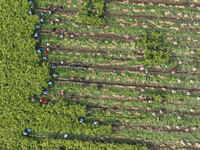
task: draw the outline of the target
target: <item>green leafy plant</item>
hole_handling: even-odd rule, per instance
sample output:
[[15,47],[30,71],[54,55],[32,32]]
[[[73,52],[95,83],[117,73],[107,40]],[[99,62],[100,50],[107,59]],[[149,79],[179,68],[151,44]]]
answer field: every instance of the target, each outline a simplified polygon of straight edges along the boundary
[[95,24],[99,25],[101,24],[105,24],[104,13],[104,9],[105,5],[103,0],[86,0],[83,4],[83,8],[80,9],[78,13],[77,18],[78,22],[82,23],[83,24]]
[[149,100],[153,100],[153,103],[161,103],[163,101],[163,97],[161,95],[151,94],[146,94],[146,96],[147,98],[145,99]]
[[198,61],[200,61],[200,49],[197,49],[197,51]]
[[163,35],[162,32],[156,31],[151,32],[147,31],[145,33],[144,31],[142,35],[137,42],[137,47],[146,49],[145,50],[144,57],[144,64],[147,65],[153,65],[164,64],[168,64],[171,59],[171,54],[164,45]]

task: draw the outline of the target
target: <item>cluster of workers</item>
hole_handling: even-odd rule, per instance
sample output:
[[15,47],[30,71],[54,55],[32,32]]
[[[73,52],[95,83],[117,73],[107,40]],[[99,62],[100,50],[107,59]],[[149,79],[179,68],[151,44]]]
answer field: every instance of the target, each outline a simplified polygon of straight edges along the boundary
[[[148,99],[143,95],[145,94],[141,94],[140,96],[139,94],[139,99],[141,99],[143,103],[152,103],[154,101],[152,99]],[[141,92],[144,92],[144,89],[141,89]]]

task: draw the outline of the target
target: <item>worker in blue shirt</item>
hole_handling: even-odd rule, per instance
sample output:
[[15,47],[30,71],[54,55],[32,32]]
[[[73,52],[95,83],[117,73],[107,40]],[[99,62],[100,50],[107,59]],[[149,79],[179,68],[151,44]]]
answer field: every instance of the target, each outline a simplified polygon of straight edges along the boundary
[[28,1],[32,4],[30,5],[33,5],[33,1]]
[[57,67],[54,65],[51,67],[53,69]]
[[57,74],[53,74],[54,77],[57,77]]
[[43,60],[47,60],[47,56],[43,56]]
[[44,19],[42,18],[40,19],[41,23],[44,23]]
[[41,27],[39,25],[35,25],[37,26],[35,27],[39,29]]
[[41,50],[39,49],[36,51],[40,54],[41,54]]
[[48,85],[52,85],[52,84],[51,80],[48,84]]
[[48,94],[48,91],[43,91],[43,94],[46,94],[44,95]]

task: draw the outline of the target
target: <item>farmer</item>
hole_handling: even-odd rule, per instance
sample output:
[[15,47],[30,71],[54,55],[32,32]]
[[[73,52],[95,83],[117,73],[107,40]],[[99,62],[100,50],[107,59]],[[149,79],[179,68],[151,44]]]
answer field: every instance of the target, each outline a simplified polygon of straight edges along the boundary
[[50,45],[50,43],[46,43],[47,47],[51,46]]
[[74,36],[74,34],[70,34],[70,37],[73,38]]
[[71,80],[74,81],[75,80],[75,76],[72,76]]
[[72,66],[73,71],[76,67],[74,66]]
[[44,98],[42,98],[41,97],[40,102],[43,102],[44,100]]
[[82,117],[79,122],[82,123],[83,121]]
[[33,2],[32,1],[28,1],[32,4],[30,5],[33,5]]
[[56,18],[55,21],[59,22],[60,20]]
[[102,87],[102,85],[98,85],[97,88],[100,90]]
[[56,50],[58,48],[58,44],[56,44],[55,46]]
[[57,67],[54,65],[51,67],[53,69]]
[[103,137],[101,137],[101,141],[103,141],[104,143],[105,139],[104,137]]
[[61,91],[61,95],[64,95],[64,91]]
[[54,23],[52,19],[50,22],[51,25],[54,25]]
[[30,132],[32,130],[29,128],[28,127],[27,132]]
[[81,62],[76,63],[79,65],[80,65],[83,63]]
[[51,9],[51,5],[49,5],[46,7],[50,10]]
[[66,29],[64,28],[62,29],[63,33]]
[[38,33],[36,32],[34,36],[34,37],[38,37]]
[[147,100],[143,100],[143,103],[147,103]]
[[98,121],[94,121],[94,125],[97,125],[98,123]]
[[148,103],[152,103],[153,101],[152,100],[148,100]]
[[32,11],[30,9],[29,14],[32,15]]
[[41,27],[38,25],[36,25],[36,28],[39,29]]
[[139,94],[139,98],[142,99],[144,97],[142,93],[140,96]]
[[41,50],[39,49],[36,51],[40,54],[41,54]]
[[44,19],[42,18],[40,19],[41,23],[44,23]]
[[52,85],[52,83],[53,82],[49,81],[48,85]]
[[56,30],[56,28],[54,28],[53,27],[52,32],[55,32]]
[[63,38],[63,35],[61,33],[60,38]]
[[84,83],[85,86],[89,85],[87,84],[89,83]]
[[63,9],[63,5],[60,5],[60,10],[62,10]]
[[27,133],[26,131],[22,134],[26,136],[27,134],[28,136],[28,131]]
[[48,91],[43,91],[43,94],[47,95],[48,93]]
[[65,140],[68,136],[68,134],[64,134],[64,135]]
[[43,56],[43,60],[47,60],[47,56]]
[[64,36],[64,31],[62,31],[60,37],[61,38],[65,37]]
[[53,14],[54,12],[50,10],[49,9],[49,14]]
[[174,68],[172,69],[175,71],[178,69]]
[[44,12],[41,12],[42,17],[44,14]]
[[114,124],[117,126],[119,125],[119,122],[117,121],[116,120]]
[[80,117],[79,120],[80,123],[83,123],[84,122],[84,118],[82,117]]
[[47,100],[43,103],[47,103],[51,100],[47,99],[45,99]]
[[117,70],[113,70],[113,73],[117,72],[115,71]]
[[54,77],[57,77],[57,74],[53,74]]
[[48,50],[44,53],[47,54],[48,54],[49,51]]
[[56,6],[54,6],[54,11],[56,11],[58,7]]
[[47,47],[47,51],[51,50],[49,49],[51,48]]
[[38,36],[38,39],[37,39],[40,44],[41,41],[39,37]]
[[141,71],[145,69],[146,68],[142,67],[140,69]]
[[69,97],[72,98],[75,96],[73,94],[69,94]]
[[32,101],[35,101],[35,98],[33,96]]
[[105,110],[103,109],[100,111],[103,113],[105,113]]
[[88,114],[91,114],[92,112],[93,111],[89,109],[88,112]]
[[80,80],[81,82],[85,79],[83,75],[80,77]]

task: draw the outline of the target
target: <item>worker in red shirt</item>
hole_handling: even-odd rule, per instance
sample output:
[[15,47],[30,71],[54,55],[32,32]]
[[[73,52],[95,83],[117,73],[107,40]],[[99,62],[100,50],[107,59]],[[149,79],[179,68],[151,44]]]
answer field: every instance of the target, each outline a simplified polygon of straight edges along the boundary
[[64,91],[61,91],[61,95],[64,95]]
[[40,102],[43,102],[44,100],[44,98],[42,98],[41,97]]
[[72,76],[71,80],[74,81],[75,80],[75,76]]
[[45,99],[47,100],[43,103],[47,103],[51,100],[47,99]]

